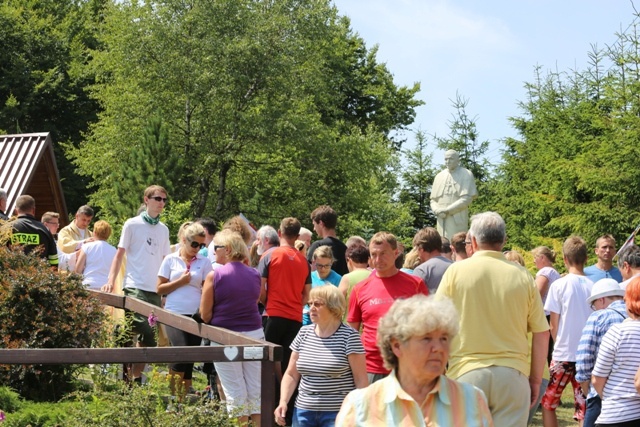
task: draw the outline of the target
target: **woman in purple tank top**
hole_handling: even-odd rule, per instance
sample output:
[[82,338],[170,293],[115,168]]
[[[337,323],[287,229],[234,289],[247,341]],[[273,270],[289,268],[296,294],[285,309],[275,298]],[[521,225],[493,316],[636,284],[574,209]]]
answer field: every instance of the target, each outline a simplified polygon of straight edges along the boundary
[[[264,340],[261,317],[257,305],[260,293],[261,279],[257,271],[247,265],[249,254],[245,243],[238,233],[228,230],[224,230],[215,235],[216,251],[223,251],[228,261],[225,265],[219,267],[207,276],[203,288],[200,310],[202,318],[206,323],[244,334],[251,338]],[[261,369],[261,362],[227,362],[214,364],[226,396],[227,409],[230,414],[237,416],[240,425],[246,425],[250,417],[254,425],[260,425]]]

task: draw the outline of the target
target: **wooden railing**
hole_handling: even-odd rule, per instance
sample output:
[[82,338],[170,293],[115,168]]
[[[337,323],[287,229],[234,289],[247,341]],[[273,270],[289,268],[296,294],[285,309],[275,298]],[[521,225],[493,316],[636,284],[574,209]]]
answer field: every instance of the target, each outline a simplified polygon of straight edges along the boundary
[[266,426],[273,426],[274,420],[273,414],[275,407],[275,362],[282,360],[282,347],[268,342],[249,338],[241,334],[224,329],[199,323],[188,317],[176,314],[134,298],[95,291],[91,291],[102,303],[116,308],[131,310],[147,317],[153,312],[159,322],[220,344],[220,346],[199,346],[124,348],[38,349],[0,349],[0,364],[91,364],[114,363],[168,363],[261,361],[261,425]]

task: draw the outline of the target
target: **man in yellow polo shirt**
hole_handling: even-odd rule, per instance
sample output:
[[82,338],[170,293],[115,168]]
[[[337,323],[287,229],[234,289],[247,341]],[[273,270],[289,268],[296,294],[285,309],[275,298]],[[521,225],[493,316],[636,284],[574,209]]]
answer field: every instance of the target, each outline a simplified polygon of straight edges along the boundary
[[[531,275],[524,267],[508,261],[501,252],[506,240],[505,222],[500,215],[494,212],[485,212],[472,217],[470,230],[473,255],[468,259],[451,265],[444,274],[436,295],[451,298],[460,314],[460,332],[452,342],[448,376],[459,381],[471,383],[484,391],[496,426],[526,426],[529,408],[524,402],[537,402],[547,351],[549,336],[549,327],[545,317],[541,299]],[[533,338],[530,363],[527,332],[533,332]]]

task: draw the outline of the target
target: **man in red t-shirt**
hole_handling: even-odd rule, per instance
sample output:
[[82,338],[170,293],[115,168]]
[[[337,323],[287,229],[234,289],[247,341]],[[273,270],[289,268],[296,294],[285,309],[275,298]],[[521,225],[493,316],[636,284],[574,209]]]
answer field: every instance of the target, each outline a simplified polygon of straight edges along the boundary
[[420,293],[428,296],[428,290],[421,278],[399,271],[394,264],[399,251],[397,241],[393,234],[385,232],[379,232],[374,235],[369,243],[370,257],[376,272],[355,286],[349,298],[349,307],[347,321],[356,330],[363,326],[362,340],[366,353],[366,363],[370,384],[385,377],[389,372],[384,366],[376,340],[379,319],[385,315],[395,300],[401,298],[407,298]]
[[262,279],[262,286],[260,300],[265,305],[268,316],[265,325],[265,340],[283,346],[283,359],[280,366],[276,362],[276,370],[280,378],[288,365],[291,352],[289,347],[302,325],[302,309],[307,302],[311,286],[311,272],[310,265],[302,254],[294,246],[295,241],[298,237],[301,224],[296,218],[286,218],[282,220],[278,234],[280,238],[280,246],[264,254],[258,266]]

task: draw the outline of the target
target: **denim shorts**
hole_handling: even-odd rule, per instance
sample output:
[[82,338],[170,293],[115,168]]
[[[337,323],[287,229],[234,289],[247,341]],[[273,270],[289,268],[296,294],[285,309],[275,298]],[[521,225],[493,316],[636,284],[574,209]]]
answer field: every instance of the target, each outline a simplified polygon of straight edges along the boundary
[[292,422],[292,427],[334,427],[336,418],[338,414],[338,411],[320,411],[300,409],[296,407],[294,407]]

